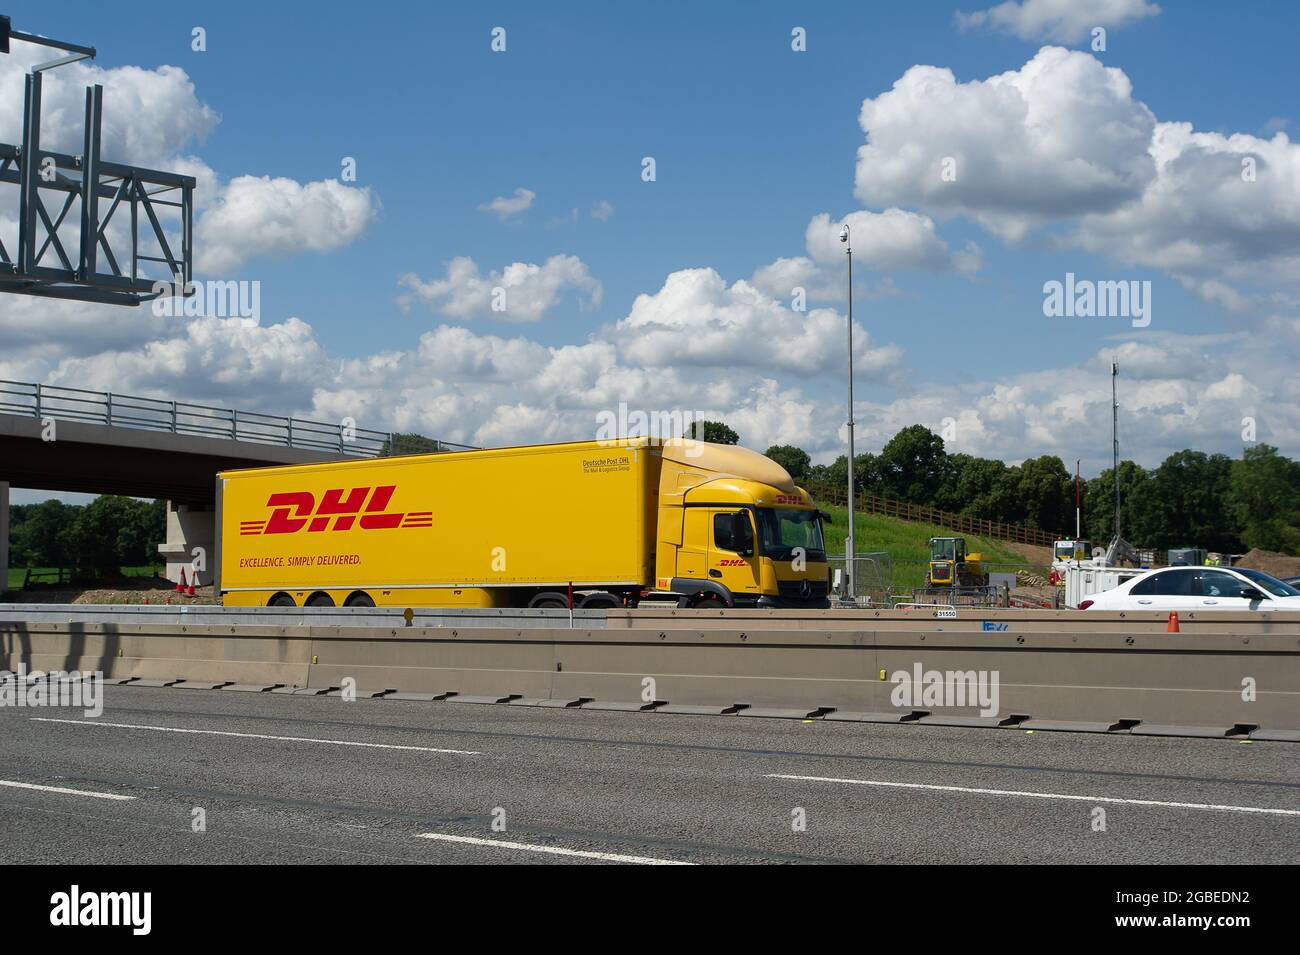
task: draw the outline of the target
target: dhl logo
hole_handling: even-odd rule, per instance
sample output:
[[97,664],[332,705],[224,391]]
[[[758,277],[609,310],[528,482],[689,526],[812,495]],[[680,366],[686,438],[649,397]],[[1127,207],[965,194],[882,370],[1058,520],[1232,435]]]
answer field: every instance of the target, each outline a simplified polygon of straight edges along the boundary
[[364,530],[432,527],[432,511],[391,512],[387,509],[397,486],[354,487],[346,492],[342,488],[326,490],[319,503],[311,492],[303,491],[270,494],[266,506],[273,509],[271,516],[264,520],[246,520],[240,522],[240,535],[250,535],[295,533],[305,528],[309,533],[328,530],[332,521],[334,531],[350,530],[355,525]]

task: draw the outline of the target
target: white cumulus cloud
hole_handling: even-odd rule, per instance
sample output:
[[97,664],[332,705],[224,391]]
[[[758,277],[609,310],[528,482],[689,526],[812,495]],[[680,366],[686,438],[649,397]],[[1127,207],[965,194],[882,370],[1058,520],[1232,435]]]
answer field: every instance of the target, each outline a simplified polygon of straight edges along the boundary
[[1094,27],[1117,28],[1138,20],[1159,15],[1160,7],[1145,0],[1017,0],[1008,0],[990,8],[968,13],[958,12],[955,19],[962,28],[986,27],[1013,34],[1023,40],[1047,40],[1064,43],[1075,42],[1087,37]]
[[426,281],[413,274],[402,275],[400,283],[407,291],[398,299],[401,305],[421,304],[444,315],[461,319],[493,317],[514,322],[537,322],[559,305],[567,293],[573,292],[580,308],[594,308],[600,304],[603,293],[602,285],[578,257],[570,255],[555,255],[541,264],[517,262],[484,275],[470,257],[456,257],[448,263],[445,277]]
[[497,197],[490,201],[479,206],[478,210],[493,213],[503,220],[522,213],[531,207],[536,195],[533,191],[521,187],[516,189],[512,197]]
[[376,215],[375,203],[369,190],[349,187],[330,179],[302,184],[289,178],[242,176],[230,181],[212,206],[200,218],[196,226],[196,271],[212,274],[227,274],[255,256],[283,256],[305,251],[328,252],[347,246],[362,236]]
[[1156,174],[1155,163],[1148,151],[1156,121],[1149,108],[1134,99],[1128,76],[1085,53],[1046,46],[1021,68],[981,80],[959,83],[950,69],[914,65],[886,92],[863,102],[859,120],[868,142],[859,148],[854,194],[869,205],[912,205],[940,215],[966,214],[1006,239],[1019,240],[1036,225],[1091,213],[1111,211],[1137,199]]
[[[611,336],[631,363],[654,367],[681,366],[762,368],[800,375],[817,375],[837,369],[844,363],[847,333],[844,316],[831,309],[819,308],[799,313],[743,279],[729,286],[714,269],[686,269],[669,274],[658,293],[638,295],[628,316],[616,324]],[[855,360],[860,373],[869,378],[887,379],[897,372],[903,353],[894,345],[875,346],[865,329],[855,323]]]

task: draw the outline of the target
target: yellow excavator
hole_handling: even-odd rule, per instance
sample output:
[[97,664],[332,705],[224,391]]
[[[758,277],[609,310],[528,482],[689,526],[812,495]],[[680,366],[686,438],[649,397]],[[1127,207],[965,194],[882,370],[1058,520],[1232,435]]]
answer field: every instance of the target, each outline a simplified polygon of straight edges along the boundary
[[966,539],[959,537],[936,537],[929,540],[931,551],[928,575],[929,587],[983,587],[988,585],[989,575],[982,562],[982,553],[966,554]]

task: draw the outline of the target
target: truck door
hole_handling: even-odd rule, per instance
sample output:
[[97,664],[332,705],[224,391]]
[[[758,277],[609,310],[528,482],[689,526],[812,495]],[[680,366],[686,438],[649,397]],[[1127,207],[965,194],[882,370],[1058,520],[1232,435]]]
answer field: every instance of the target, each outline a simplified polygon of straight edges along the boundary
[[704,508],[685,508],[682,541],[677,553],[677,562],[675,576],[688,579],[709,579],[709,544],[711,532],[711,522],[709,514]]
[[756,593],[759,589],[759,568],[752,517],[747,510],[734,508],[724,509],[709,510],[711,530],[708,566],[708,579],[716,581],[735,593]]

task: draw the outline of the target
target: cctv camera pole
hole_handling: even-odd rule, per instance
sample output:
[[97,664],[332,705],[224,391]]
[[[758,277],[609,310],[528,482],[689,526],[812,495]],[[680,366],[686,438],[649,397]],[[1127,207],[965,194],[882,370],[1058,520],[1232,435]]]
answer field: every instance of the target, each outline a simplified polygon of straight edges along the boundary
[[1075,484],[1076,496],[1076,541],[1081,540],[1081,459],[1076,459],[1076,480]]
[[845,224],[841,233],[841,240],[845,242],[848,265],[848,411],[847,430],[848,434],[847,489],[848,534],[846,541],[846,596],[856,604],[855,565],[854,476],[855,451],[854,446],[853,346],[852,287],[852,250],[849,242],[849,226]]
[[1118,366],[1117,362],[1112,362],[1112,433],[1113,455],[1113,476],[1115,501],[1114,530],[1116,542],[1121,538],[1121,499],[1119,465],[1117,384]]

